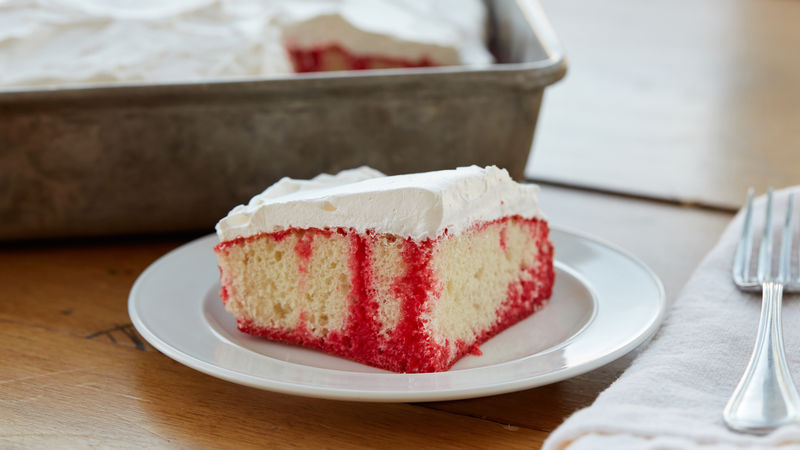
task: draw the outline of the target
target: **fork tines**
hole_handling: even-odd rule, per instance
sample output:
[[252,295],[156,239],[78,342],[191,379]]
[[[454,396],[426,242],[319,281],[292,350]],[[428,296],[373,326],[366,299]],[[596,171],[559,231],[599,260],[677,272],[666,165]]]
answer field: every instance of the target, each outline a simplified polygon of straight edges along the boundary
[[800,286],[800,281],[792,279],[792,258],[794,213],[793,215],[794,193],[789,193],[781,237],[781,245],[778,263],[779,267],[777,276],[773,276],[773,189],[769,188],[768,192],[765,218],[761,243],[759,248],[757,273],[754,278],[751,273],[751,258],[753,250],[753,228],[752,224],[753,206],[753,188],[748,190],[747,203],[741,237],[736,250],[732,272],[734,281],[740,288],[749,289],[760,289],[762,283],[770,281],[783,284],[786,290],[797,290]]

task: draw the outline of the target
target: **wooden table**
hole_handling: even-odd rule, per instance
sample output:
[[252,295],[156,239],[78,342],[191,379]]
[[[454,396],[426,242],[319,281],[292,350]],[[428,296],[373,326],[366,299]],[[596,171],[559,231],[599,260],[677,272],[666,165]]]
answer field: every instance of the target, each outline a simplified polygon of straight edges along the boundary
[[[798,183],[800,157],[783,149],[797,140],[799,86],[792,85],[800,70],[795,57],[781,58],[781,49],[797,48],[800,28],[794,29],[800,4],[775,0],[753,2],[718,0],[703,2],[657,0],[649,10],[634,0],[612,0],[601,4],[587,0],[547,0],[544,4],[571,57],[571,76],[547,98],[529,176],[544,181],[541,202],[553,225],[581,230],[615,243],[641,257],[663,279],[670,301],[729,221],[742,193],[741,182],[762,186],[775,175],[781,184]],[[132,327],[126,309],[129,289],[139,273],[159,256],[197,236],[175,235],[6,244],[0,255],[0,447],[368,447],[462,447],[535,448],[571,413],[590,404],[629,364],[636,352],[592,372],[544,387],[480,399],[424,404],[371,404],[309,399],[252,389],[207,376],[175,362],[148,346]],[[776,74],[773,86],[761,82],[766,73]],[[677,69],[685,54],[689,73]],[[754,42],[738,35],[751,32]],[[751,58],[760,58],[754,70]]]
[[[158,257],[194,236],[173,236],[17,244],[8,246],[0,254],[0,325],[0,432],[0,446],[68,447],[93,445],[210,447],[309,446],[319,447],[415,445],[534,448],[570,413],[589,404],[630,363],[630,356],[587,374],[545,387],[481,399],[425,404],[366,404],[301,398],[244,387],[207,376],[175,362],[148,346],[131,325],[126,306],[128,292],[137,275]],[[626,247],[643,258],[662,276],[670,296],[674,296],[699,259],[713,243],[730,214],[684,208],[671,205],[545,186],[541,202],[554,224],[578,228]],[[665,255],[663,248],[676,250]]]

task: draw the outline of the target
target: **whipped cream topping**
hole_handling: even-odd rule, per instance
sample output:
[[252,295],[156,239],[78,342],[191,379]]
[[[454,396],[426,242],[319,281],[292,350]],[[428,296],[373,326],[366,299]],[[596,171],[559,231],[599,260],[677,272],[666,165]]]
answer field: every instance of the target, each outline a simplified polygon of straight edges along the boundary
[[290,228],[352,228],[359,232],[370,230],[419,240],[438,237],[446,231],[456,234],[477,223],[517,215],[527,218],[542,217],[537,202],[538,186],[514,182],[506,170],[492,166],[484,168],[472,166],[456,169],[404,175],[388,176],[368,167],[343,171],[335,175],[322,174],[310,180],[283,179],[251,199],[247,205],[239,205],[217,224],[216,229],[220,241],[280,231]]
[[438,64],[489,64],[492,60],[484,44],[486,13],[482,0],[236,0],[0,0],[0,85],[65,85],[82,83],[143,82],[174,82],[229,79],[288,74],[293,70],[283,45],[289,41],[311,45],[336,41],[355,53],[378,54],[416,59],[427,56]]

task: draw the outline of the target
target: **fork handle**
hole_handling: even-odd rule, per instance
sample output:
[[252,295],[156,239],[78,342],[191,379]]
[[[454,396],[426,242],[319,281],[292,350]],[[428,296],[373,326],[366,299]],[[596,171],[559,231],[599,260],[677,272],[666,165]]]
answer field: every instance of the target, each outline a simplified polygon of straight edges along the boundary
[[767,282],[762,285],[762,306],[756,342],[746,370],[723,411],[724,422],[732,429],[743,432],[759,434],[766,433],[782,425],[800,421],[800,399],[789,371],[784,352],[781,319],[781,308],[783,287],[781,283]]

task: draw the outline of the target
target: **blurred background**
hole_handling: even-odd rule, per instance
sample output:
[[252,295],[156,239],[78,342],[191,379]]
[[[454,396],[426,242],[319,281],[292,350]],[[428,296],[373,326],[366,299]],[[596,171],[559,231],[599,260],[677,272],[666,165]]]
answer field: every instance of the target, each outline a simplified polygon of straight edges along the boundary
[[567,53],[570,67],[567,78],[547,91],[533,152],[526,169],[526,176],[535,180],[646,196],[735,210],[742,204],[748,185],[762,193],[768,186],[781,187],[800,183],[800,50],[800,2],[780,0],[705,0],[657,0],[642,2],[631,0],[542,0],[542,4]]

